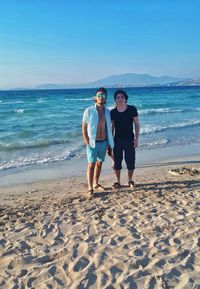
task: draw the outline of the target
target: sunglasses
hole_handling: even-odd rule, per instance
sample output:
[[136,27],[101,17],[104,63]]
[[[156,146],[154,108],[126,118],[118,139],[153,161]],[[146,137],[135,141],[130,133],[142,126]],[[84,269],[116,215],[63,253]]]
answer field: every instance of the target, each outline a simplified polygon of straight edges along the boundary
[[97,94],[96,96],[97,98],[101,98],[101,97],[105,99],[106,99],[107,95],[106,97],[106,94]]

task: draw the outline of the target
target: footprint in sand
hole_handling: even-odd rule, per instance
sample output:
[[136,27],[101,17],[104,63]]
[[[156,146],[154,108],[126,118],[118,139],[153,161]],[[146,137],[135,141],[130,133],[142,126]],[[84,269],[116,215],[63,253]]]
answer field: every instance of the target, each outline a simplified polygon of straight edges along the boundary
[[76,273],[77,272],[81,271],[87,267],[90,262],[89,261],[86,257],[81,257],[77,263],[75,265],[73,269]]

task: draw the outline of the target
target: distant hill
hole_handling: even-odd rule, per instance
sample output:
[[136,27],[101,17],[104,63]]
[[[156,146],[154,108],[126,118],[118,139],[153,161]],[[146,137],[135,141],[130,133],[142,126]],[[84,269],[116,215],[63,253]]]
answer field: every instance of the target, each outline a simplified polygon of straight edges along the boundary
[[177,78],[168,76],[165,76],[157,77],[146,74],[126,73],[127,74],[113,75],[112,75],[106,78],[92,82],[91,82],[87,84],[94,87],[103,85],[106,86],[139,86],[158,85],[156,84],[161,85],[166,83],[178,81],[182,80],[181,78]]
[[113,75],[109,76],[105,78],[95,81],[86,83],[76,84],[47,84],[39,85],[34,89],[54,89],[75,88],[90,88],[102,86],[109,87],[113,87],[142,86],[162,85],[167,84],[172,82],[176,82],[184,80],[183,78],[178,78],[167,76],[159,76],[161,77],[152,76],[147,74],[125,73],[127,74]]

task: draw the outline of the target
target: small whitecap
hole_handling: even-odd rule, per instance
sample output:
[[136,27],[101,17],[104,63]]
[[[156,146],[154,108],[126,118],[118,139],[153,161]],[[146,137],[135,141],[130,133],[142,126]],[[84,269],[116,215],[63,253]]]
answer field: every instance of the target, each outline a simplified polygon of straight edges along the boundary
[[13,111],[15,111],[15,112],[20,114],[24,113],[25,110],[23,109],[18,109]]
[[90,101],[94,98],[90,97],[92,98],[84,98],[80,99],[72,98],[65,98],[65,101]]
[[45,102],[46,101],[42,98],[41,98],[36,101],[39,103]]

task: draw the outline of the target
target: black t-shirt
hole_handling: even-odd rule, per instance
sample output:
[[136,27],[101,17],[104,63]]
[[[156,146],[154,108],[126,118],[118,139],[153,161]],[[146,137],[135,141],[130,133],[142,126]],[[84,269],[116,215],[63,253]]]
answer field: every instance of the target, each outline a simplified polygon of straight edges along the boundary
[[138,116],[138,114],[137,110],[134,106],[128,105],[127,104],[127,109],[123,112],[119,112],[116,108],[112,110],[111,111],[111,119],[114,123],[115,129],[115,138],[130,139],[134,139],[133,126],[133,118]]

